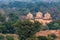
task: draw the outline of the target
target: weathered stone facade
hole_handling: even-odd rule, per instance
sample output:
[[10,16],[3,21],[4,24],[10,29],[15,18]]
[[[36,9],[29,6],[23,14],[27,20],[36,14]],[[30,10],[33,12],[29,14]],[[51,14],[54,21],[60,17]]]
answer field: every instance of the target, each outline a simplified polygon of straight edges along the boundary
[[36,13],[36,17],[32,16],[34,15],[29,12],[27,15],[26,19],[28,19],[33,22],[35,21],[33,20],[35,20],[43,24],[44,25],[45,25],[51,22],[52,21],[51,18],[52,18],[50,14],[48,12],[43,16],[42,12],[38,12]]

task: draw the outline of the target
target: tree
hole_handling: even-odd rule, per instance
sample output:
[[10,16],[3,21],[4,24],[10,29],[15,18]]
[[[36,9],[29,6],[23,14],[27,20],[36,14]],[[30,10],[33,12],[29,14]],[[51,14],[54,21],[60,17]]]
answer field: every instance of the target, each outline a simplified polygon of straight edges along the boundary
[[50,30],[56,30],[60,29],[60,21],[54,21],[48,24],[47,25]]
[[58,37],[54,34],[48,34],[47,38],[46,36],[40,36],[38,38],[37,36],[38,40],[56,40],[54,39]]
[[5,22],[5,16],[3,16],[0,12],[0,20],[1,24],[3,22]]
[[46,25],[44,26],[43,27],[42,25],[41,30],[49,30],[48,26]]
[[17,14],[11,13],[7,16],[9,16],[9,21],[16,21],[20,18],[16,15]]
[[0,35],[0,40],[4,40],[4,36]]
[[54,39],[58,37],[54,34],[48,34],[48,39],[52,40],[56,40]]
[[38,38],[34,35],[30,36],[32,37],[25,39],[28,40],[38,40]]
[[15,31],[13,26],[11,25],[15,22],[10,21],[12,22],[5,22],[2,24],[0,24],[0,33],[4,33],[3,34],[9,33],[14,34],[14,30]]
[[26,40],[26,38],[30,37],[37,32],[40,31],[40,23],[36,22],[33,23],[28,20],[24,21],[19,21],[14,24],[13,25],[16,31],[16,35],[17,33],[21,38],[21,40]]
[[2,33],[5,28],[5,25],[1,25],[0,23],[0,33]]
[[38,40],[47,40],[49,39],[45,36],[40,36],[39,35]]
[[12,36],[6,36],[6,39],[9,40],[14,40],[14,37]]

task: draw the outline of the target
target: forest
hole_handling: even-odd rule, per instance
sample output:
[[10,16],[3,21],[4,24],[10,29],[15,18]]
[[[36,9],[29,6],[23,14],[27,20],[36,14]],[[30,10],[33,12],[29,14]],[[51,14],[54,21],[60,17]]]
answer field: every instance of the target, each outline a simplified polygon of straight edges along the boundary
[[0,7],[0,11],[1,9],[5,16],[6,16],[11,13],[14,13],[19,16],[24,15],[25,15],[30,12],[35,16],[36,12],[40,11],[41,12],[44,14],[44,13],[49,12],[52,16],[52,18],[53,20],[58,19],[59,21],[60,17],[60,2],[55,2],[57,3],[53,2],[50,3],[46,2],[25,2],[16,1],[12,2],[8,3],[10,4],[2,3],[1,1]]

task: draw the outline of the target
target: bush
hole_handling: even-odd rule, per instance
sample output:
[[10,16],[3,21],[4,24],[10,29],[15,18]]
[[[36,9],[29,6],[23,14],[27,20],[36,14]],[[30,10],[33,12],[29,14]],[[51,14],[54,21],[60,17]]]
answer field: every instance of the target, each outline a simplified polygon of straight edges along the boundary
[[0,35],[0,40],[4,40],[4,36]]
[[40,36],[39,35],[38,40],[47,40],[49,39],[45,36]]
[[38,40],[38,38],[34,35],[30,37],[25,40]]
[[57,36],[54,34],[50,34],[49,33],[48,38],[54,40]]
[[6,36],[7,40],[14,40],[13,36],[7,36],[7,38]]

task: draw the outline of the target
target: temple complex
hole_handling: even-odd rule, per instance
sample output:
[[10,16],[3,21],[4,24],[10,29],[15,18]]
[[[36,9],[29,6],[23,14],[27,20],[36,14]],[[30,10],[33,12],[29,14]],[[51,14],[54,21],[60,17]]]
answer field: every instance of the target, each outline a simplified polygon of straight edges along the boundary
[[38,12],[36,13],[36,17],[32,16],[34,15],[29,12],[27,15],[26,19],[28,19],[33,22],[34,22],[34,20],[39,22],[43,24],[44,25],[45,25],[51,22],[52,20],[51,21],[51,16],[48,12],[44,14],[44,17],[42,12]]

